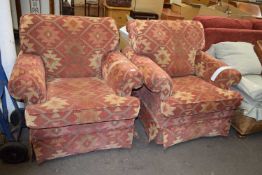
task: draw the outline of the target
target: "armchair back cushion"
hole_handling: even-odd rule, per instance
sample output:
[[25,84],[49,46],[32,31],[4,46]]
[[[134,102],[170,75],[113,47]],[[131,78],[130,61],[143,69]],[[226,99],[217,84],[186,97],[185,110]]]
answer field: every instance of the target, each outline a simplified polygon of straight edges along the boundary
[[20,36],[21,48],[24,53],[29,53],[41,56],[45,66],[47,78],[56,78],[91,77],[101,77],[101,60],[107,53],[116,49],[119,41],[118,31],[113,19],[107,17],[105,18],[92,18],[88,17],[66,16],[38,15],[29,14],[21,17]]
[[172,21],[165,20],[161,21],[149,20],[133,20],[128,23],[128,29],[131,47],[132,47],[136,54],[146,56],[152,59],[156,63],[172,77],[184,76],[194,74],[194,70],[195,58],[197,52],[203,48],[205,44],[204,37],[204,32],[201,23],[194,21],[188,21],[184,20]]

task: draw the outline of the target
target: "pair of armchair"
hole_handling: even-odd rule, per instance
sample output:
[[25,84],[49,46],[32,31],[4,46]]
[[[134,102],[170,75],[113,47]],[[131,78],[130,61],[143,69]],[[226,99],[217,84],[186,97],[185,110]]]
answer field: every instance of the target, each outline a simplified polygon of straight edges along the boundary
[[[115,148],[131,148],[134,132],[134,120],[140,111],[139,117],[143,123],[150,140],[155,139],[157,143],[162,144],[167,147],[180,142],[203,136],[227,135],[230,125],[230,119],[241,100],[240,95],[227,89],[232,85],[239,82],[241,75],[235,70],[229,69],[224,71],[213,81],[209,79],[215,71],[224,64],[212,58],[201,51],[204,45],[204,38],[203,27],[199,22],[189,21],[133,21],[129,23],[128,28],[130,35],[130,47],[123,49],[123,54],[117,51],[119,37],[116,25],[111,18],[97,18],[62,16],[38,15],[29,14],[22,17],[20,29],[21,49],[12,73],[9,84],[10,94],[16,98],[25,102],[26,106],[25,116],[27,125],[30,129],[30,141],[38,162],[65,156],[97,150]],[[134,88],[134,96],[130,96]]]

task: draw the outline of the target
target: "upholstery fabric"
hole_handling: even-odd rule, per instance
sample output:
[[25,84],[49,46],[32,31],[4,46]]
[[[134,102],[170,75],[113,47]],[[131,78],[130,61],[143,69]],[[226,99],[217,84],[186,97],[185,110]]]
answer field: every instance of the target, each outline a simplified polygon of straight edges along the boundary
[[101,60],[110,51],[116,50],[119,40],[118,30],[114,23],[113,19],[109,18],[96,18],[72,16],[35,15],[33,14],[23,15],[21,19],[20,32],[21,49],[26,53],[36,54],[42,57],[45,65],[46,73],[48,79],[52,78],[75,77],[95,77],[93,76],[101,77]]
[[162,69],[155,63],[149,58],[144,56],[140,56],[136,54],[135,53],[132,49],[132,48],[128,46],[122,51],[124,55],[134,63],[141,71],[143,73],[144,81],[145,86],[151,90],[153,92],[159,93],[161,99],[163,100],[169,97],[172,93],[173,86],[171,77]]
[[199,16],[194,18],[194,20],[199,21],[203,24],[205,33],[205,45],[204,50],[205,50],[209,49],[212,44],[215,44],[221,42],[228,41],[237,42],[239,41],[244,42],[248,42],[254,44],[255,44],[257,40],[262,39],[262,31],[260,26],[262,26],[261,24],[261,20],[242,20],[244,19],[238,20],[229,18],[212,16]]
[[198,22],[194,21],[188,21],[184,20],[174,21],[165,20],[161,21],[147,20],[148,21],[138,20],[133,20],[128,23],[127,27],[129,34],[130,44],[135,53],[141,55],[146,56],[150,58],[156,63],[172,77],[177,76],[183,76],[187,75],[194,74],[194,61],[196,53],[204,47],[204,33],[202,25]]
[[21,17],[20,32],[21,51],[18,57],[11,76],[9,84],[9,92],[17,99],[25,102],[25,116],[26,124],[29,128],[29,138],[38,163],[55,158],[98,150],[114,148],[131,148],[134,130],[134,120],[137,116],[140,108],[140,100],[130,95],[133,88],[139,88],[143,82],[143,75],[136,66],[123,55],[117,51],[119,39],[117,27],[113,19],[108,17],[101,18],[28,14]]
[[216,16],[198,16],[193,19],[199,21],[200,21],[204,27],[205,28],[223,28],[240,29],[251,29],[253,28],[253,24],[250,20],[236,19],[222,17]]
[[117,95],[122,96],[130,96],[132,91],[132,89],[136,89],[142,86],[143,84],[143,76],[142,74],[136,66],[123,55],[119,52],[113,52],[109,54],[108,54],[104,60],[102,62],[102,72],[104,80],[106,80],[107,84],[115,91]]
[[196,74],[197,76],[202,78],[206,81],[219,87],[223,89],[229,89],[230,87],[239,83],[241,79],[241,75],[240,72],[234,69],[228,69],[221,72],[215,80],[216,81],[213,81],[210,79],[213,74],[219,67],[226,66],[226,64],[218,60],[204,52],[201,51],[197,56],[196,59],[195,63],[196,65]]
[[262,21],[260,20],[252,20],[253,24],[253,29],[258,30],[262,30]]
[[206,45],[204,50],[206,50],[213,44],[225,41],[239,42],[237,41],[245,42],[249,42],[253,44],[259,39],[262,39],[262,30],[246,30],[240,31],[237,29],[232,29],[224,28],[226,29],[214,28],[206,28],[205,31]]
[[25,54],[21,52],[20,52],[17,59],[12,72],[9,82],[9,93],[15,98],[19,100],[23,100],[25,103],[30,104],[34,104],[44,102],[46,99],[47,92],[46,88],[45,71],[42,59],[39,56],[31,54]]
[[172,93],[173,86],[171,77],[162,69],[155,63],[149,58],[144,56],[140,56],[136,54],[135,53],[132,49],[132,48],[128,46],[122,51],[124,55],[134,63],[141,71],[143,73],[144,81],[145,86],[151,90],[153,92],[159,93],[161,99],[163,100],[169,97]]
[[209,113],[196,116],[188,116],[176,118],[171,118],[163,117],[154,113],[148,108],[142,105],[139,117],[143,125],[148,136],[149,141],[155,140],[155,143],[163,145],[164,148],[167,148],[173,145],[183,142],[201,137],[208,137],[221,135],[222,136],[227,136],[229,132],[231,116],[234,114],[234,111],[222,111],[214,113]]
[[123,97],[117,96],[114,92],[106,83],[107,82],[94,77],[92,78],[63,78],[55,79],[47,83],[47,89],[48,89],[46,102],[40,104],[30,105],[26,107],[26,123],[28,127],[37,129],[44,128],[60,127],[79,124],[92,123],[107,121],[121,120],[135,118],[138,114],[140,103],[138,99],[134,97]]
[[57,128],[37,129],[31,129],[30,132],[31,142],[33,146],[36,157],[37,163],[42,163],[43,161],[61,157],[88,152],[98,150],[108,149],[115,148],[131,148],[133,138],[134,128],[134,118],[129,120],[113,121],[88,124],[76,125],[69,126]]
[[229,111],[234,109],[241,104],[240,103],[241,98],[239,94],[229,90],[224,90],[213,85],[195,76],[188,76],[184,77],[178,77],[173,79],[173,90],[174,92],[171,97],[161,102],[161,113],[166,117],[175,117],[173,118],[184,116],[188,116],[192,115],[217,112],[225,110]]
[[[133,93],[135,96],[140,98],[142,103],[139,117],[143,124],[146,132],[150,141],[154,140],[158,144],[162,144],[166,148],[175,144],[196,138],[206,136],[216,136],[218,135],[227,136],[230,126],[230,120],[236,108],[240,105],[241,97],[238,93],[228,90],[233,84],[240,82],[241,74],[235,70],[226,70],[220,74],[213,83],[210,79],[214,72],[225,64],[208,55],[201,51],[204,45],[203,28],[200,24],[190,21],[140,21],[136,20],[128,23],[128,27],[130,40],[130,47],[125,48],[123,52],[127,58],[133,62],[144,74],[144,86]],[[154,87],[159,87],[163,86],[163,79],[171,90],[163,96],[162,90],[154,91]],[[163,56],[157,55],[161,48],[170,51],[170,54]],[[160,81],[162,85],[158,85]]]

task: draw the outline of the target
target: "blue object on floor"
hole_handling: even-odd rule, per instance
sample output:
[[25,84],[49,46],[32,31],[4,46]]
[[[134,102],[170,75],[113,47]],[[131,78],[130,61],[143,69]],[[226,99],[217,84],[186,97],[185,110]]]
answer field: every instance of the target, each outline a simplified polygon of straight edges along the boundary
[[10,117],[11,121],[17,125],[11,128],[11,126],[8,117],[8,111],[6,97],[6,91],[8,88],[8,80],[3,67],[2,64],[1,55],[1,51],[0,53],[0,94],[2,106],[2,109],[0,109],[0,134],[2,134],[7,142],[0,146],[0,157],[4,162],[9,163],[19,163],[24,161],[27,160],[28,156],[28,151],[26,146],[20,143],[19,142],[19,141],[23,127],[25,126],[23,110],[19,109],[19,108],[14,98],[10,96],[13,105],[15,109],[12,113]]

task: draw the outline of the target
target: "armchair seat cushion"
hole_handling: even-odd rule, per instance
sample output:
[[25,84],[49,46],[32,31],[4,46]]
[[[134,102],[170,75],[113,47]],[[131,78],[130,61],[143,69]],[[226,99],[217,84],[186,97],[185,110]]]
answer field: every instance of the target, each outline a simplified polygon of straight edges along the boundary
[[161,102],[161,113],[166,117],[179,117],[195,115],[201,114],[212,113],[222,111],[228,111],[236,109],[236,107],[240,105],[241,97],[239,93],[229,90],[225,90],[217,87],[207,82],[202,79],[195,76],[187,76],[185,77],[177,77],[173,79],[173,95],[166,100]]
[[94,77],[92,78],[58,78],[51,81],[47,82],[47,99],[44,103],[26,106],[26,123],[28,127],[36,129],[45,128],[51,128],[82,124],[122,120],[135,118],[138,114],[140,103],[138,99],[134,97],[123,97],[117,96],[113,90],[104,81]]

